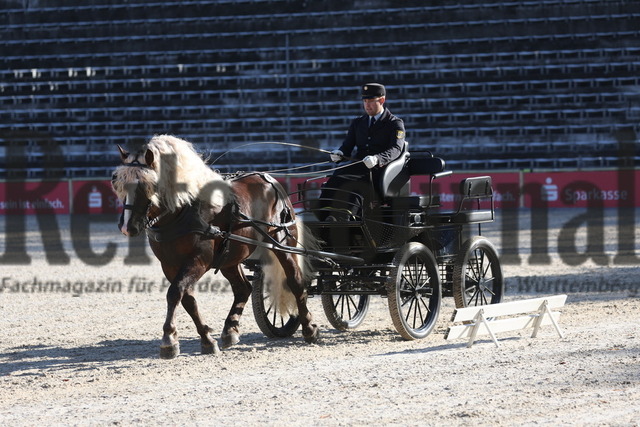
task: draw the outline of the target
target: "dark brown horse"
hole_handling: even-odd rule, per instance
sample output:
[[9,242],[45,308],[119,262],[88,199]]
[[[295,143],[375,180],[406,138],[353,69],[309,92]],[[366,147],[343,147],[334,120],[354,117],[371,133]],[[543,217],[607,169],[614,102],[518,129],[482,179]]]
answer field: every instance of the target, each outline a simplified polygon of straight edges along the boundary
[[262,252],[264,259],[265,276],[283,278],[273,281],[272,287],[281,287],[273,293],[281,296],[283,307],[300,317],[304,339],[312,344],[318,340],[318,330],[306,305],[306,289],[310,276],[303,271],[304,258],[296,254],[265,250],[255,251],[257,246],[223,238],[209,230],[218,230],[261,241],[266,234],[288,246],[299,246],[298,237],[301,230],[290,201],[280,184],[268,175],[260,173],[245,174],[226,180],[210,169],[188,142],[168,135],[155,136],[135,152],[128,152],[118,146],[123,164],[115,170],[112,180],[113,189],[124,205],[119,227],[124,235],[133,237],[146,230],[152,251],[161,263],[164,274],[171,284],[167,292],[168,307],[160,353],[162,358],[172,358],[180,354],[175,316],[177,306],[180,302],[193,320],[200,336],[203,353],[218,353],[218,345],[211,335],[212,329],[202,320],[194,295],[194,285],[209,269],[219,269],[230,284],[234,295],[233,304],[225,321],[221,337],[223,349],[239,342],[239,321],[252,289],[240,264],[255,252]]

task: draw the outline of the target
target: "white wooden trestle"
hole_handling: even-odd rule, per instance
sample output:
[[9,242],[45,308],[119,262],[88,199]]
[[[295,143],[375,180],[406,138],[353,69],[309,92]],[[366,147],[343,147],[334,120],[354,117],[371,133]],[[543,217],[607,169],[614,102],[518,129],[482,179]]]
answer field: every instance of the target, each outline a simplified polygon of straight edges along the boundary
[[560,311],[551,311],[563,307],[566,301],[567,295],[557,295],[553,296],[537,298],[496,304],[468,307],[456,309],[452,317],[452,322],[457,323],[449,328],[445,336],[445,340],[468,338],[468,347],[472,346],[478,336],[489,335],[495,344],[499,346],[495,333],[533,328],[532,338],[536,337],[541,326],[552,324],[559,336],[563,338],[564,336],[558,325]]

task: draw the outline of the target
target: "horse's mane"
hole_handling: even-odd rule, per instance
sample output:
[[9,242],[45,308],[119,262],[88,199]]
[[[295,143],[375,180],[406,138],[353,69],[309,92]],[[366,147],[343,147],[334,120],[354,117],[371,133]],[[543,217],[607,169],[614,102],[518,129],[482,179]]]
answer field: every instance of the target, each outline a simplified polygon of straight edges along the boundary
[[[153,154],[153,160],[151,164],[147,164],[148,168],[134,168],[123,166],[117,169],[136,169],[136,180],[143,182],[154,188],[157,192],[155,196],[151,198],[152,203],[162,206],[170,211],[174,211],[198,199],[212,206],[215,212],[219,212],[224,206],[228,200],[230,188],[227,182],[217,173],[210,169],[203,159],[201,155],[197,153],[191,143],[170,135],[155,135],[150,141],[143,145],[138,152],[130,155],[125,161],[125,165],[130,161],[146,159],[147,150]],[[128,180],[132,171],[116,171],[115,175],[124,180]]]

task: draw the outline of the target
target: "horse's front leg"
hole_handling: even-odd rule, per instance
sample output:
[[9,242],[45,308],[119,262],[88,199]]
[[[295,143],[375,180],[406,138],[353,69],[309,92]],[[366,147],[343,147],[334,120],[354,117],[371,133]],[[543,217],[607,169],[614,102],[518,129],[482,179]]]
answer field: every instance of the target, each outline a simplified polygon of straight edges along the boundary
[[238,265],[220,270],[221,272],[231,285],[234,296],[234,301],[229,313],[225,321],[224,327],[221,336],[223,348],[228,348],[236,344],[240,341],[240,334],[239,325],[241,316],[252,291],[252,287],[249,281],[246,277],[240,265]]
[[210,335],[211,329],[202,321],[194,295],[193,285],[199,280],[206,271],[206,267],[195,261],[181,268],[175,278],[171,280],[171,284],[167,292],[167,315],[163,329],[164,333],[161,345],[160,354],[162,358],[174,358],[179,354],[180,350],[175,319],[177,306],[181,301],[183,306],[195,323],[198,332],[201,337],[202,351],[204,354],[219,353],[216,341]]
[[163,326],[163,330],[164,332],[160,348],[160,357],[164,359],[169,359],[177,357],[180,352],[177,330],[175,319],[176,309],[182,298],[182,293],[177,282],[172,282],[167,292],[166,298],[167,302],[167,313],[165,322]]
[[201,339],[201,350],[203,354],[213,354],[218,355],[220,351],[216,340],[210,335],[213,330],[203,322],[199,312],[197,303],[194,294],[193,287],[188,287],[185,291],[182,298],[182,305],[193,320]]

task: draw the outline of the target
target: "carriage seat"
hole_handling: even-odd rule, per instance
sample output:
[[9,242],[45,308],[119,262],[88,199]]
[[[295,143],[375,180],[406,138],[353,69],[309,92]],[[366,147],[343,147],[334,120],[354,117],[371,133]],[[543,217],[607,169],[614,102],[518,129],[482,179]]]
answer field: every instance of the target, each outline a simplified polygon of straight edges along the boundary
[[441,158],[431,156],[433,157],[415,158],[411,159],[409,166],[409,172],[411,176],[420,175],[425,175],[432,176],[439,173],[443,172],[445,168],[445,161]]
[[393,198],[394,204],[398,204],[411,208],[425,208],[431,206],[439,205],[439,195],[430,194],[426,195],[410,196],[410,176],[423,175],[430,176],[430,183],[439,175],[443,173],[445,168],[445,161],[438,157],[429,157],[411,158],[406,149],[407,145],[405,143],[405,149],[399,159],[392,162],[387,166],[383,172],[380,183],[380,192],[384,201]]
[[385,199],[392,197],[407,196],[410,194],[410,177],[417,175],[425,175],[433,177],[437,174],[442,173],[445,167],[445,162],[442,158],[430,156],[430,157],[411,158],[408,148],[408,143],[406,142],[399,158],[389,163],[384,169],[381,176],[379,186],[381,196]]
[[379,193],[383,200],[393,197],[404,196],[408,196],[410,192],[410,185],[409,181],[410,177],[408,164],[410,160],[410,154],[408,150],[408,142],[405,141],[403,149],[399,157],[395,160],[389,163],[382,171],[379,183]]
[[[442,223],[475,223],[490,222],[494,220],[495,214],[491,176],[480,176],[463,179],[460,183],[459,191],[461,198],[457,210],[453,212],[433,216],[433,218]],[[489,201],[489,209],[482,208],[481,203]],[[475,210],[467,204],[474,201],[476,202]]]

